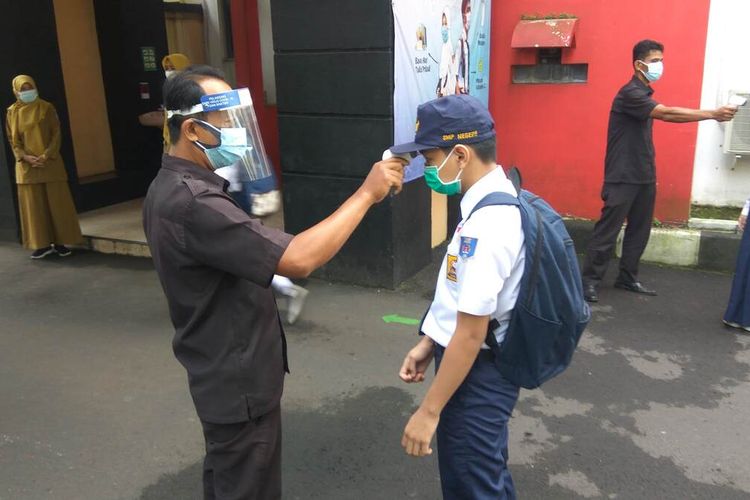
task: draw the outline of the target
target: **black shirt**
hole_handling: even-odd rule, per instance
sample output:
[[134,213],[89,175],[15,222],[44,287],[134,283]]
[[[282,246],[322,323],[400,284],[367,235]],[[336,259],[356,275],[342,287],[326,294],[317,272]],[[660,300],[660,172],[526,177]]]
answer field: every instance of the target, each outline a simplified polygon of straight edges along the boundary
[[144,228],[155,266],[168,302],[171,319],[175,329],[173,351],[187,371],[191,393],[200,419],[211,423],[234,423],[256,418],[275,408],[280,402],[286,365],[286,346],[275,300],[269,286],[280,259],[293,236],[266,227],[239,208],[226,192],[226,181],[208,170],[188,161],[165,154],[161,169],[148,190],[143,211]]
[[621,88],[614,99],[610,113],[605,164],[605,182],[640,184],[652,183],[656,182],[655,163],[655,154],[652,135],[653,119],[649,116],[658,103],[651,98],[654,90],[635,76]]

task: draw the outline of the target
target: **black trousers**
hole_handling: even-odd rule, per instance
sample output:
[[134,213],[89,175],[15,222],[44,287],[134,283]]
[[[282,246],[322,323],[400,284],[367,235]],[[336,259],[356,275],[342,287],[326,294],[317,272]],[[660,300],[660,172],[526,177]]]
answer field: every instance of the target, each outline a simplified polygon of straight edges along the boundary
[[202,423],[206,446],[206,455],[204,461],[203,479],[205,500],[276,500],[281,498],[281,419],[280,406],[274,410],[252,421],[228,424]]
[[637,281],[639,261],[649,240],[653,216],[656,193],[656,183],[643,184],[604,183],[601,196],[604,203],[601,216],[594,228],[594,232],[586,251],[582,274],[583,283],[596,285],[603,279],[616,244],[616,240],[623,223],[627,220],[624,236],[618,281],[633,282]]

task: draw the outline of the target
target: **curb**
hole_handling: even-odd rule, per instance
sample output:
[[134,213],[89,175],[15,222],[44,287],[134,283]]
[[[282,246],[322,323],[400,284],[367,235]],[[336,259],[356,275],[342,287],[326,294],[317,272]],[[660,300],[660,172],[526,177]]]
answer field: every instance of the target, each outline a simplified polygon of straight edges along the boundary
[[[661,228],[652,228],[651,235],[648,245],[641,260],[646,262],[730,273],[734,272],[741,235],[731,231],[705,229]],[[575,219],[565,219],[565,224],[579,254],[584,254],[594,228],[594,221]],[[623,232],[622,229],[617,241],[616,256],[620,257]]]

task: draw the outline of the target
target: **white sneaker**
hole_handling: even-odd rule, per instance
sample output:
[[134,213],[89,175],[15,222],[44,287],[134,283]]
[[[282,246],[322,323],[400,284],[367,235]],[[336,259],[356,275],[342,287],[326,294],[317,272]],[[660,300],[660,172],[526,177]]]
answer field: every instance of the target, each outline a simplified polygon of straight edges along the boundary
[[724,320],[722,320],[724,324],[730,327],[742,330],[745,332],[750,332],[750,327],[741,325],[737,323]]
[[268,214],[276,213],[280,210],[282,202],[280,190],[274,190],[267,193],[267,204],[266,206]]
[[258,217],[262,217],[265,213],[265,208],[263,200],[263,194],[252,194],[251,197],[251,211],[254,216]]
[[281,196],[280,191],[275,190],[259,194],[254,194],[251,196],[252,200],[252,205],[251,212],[257,217],[263,217],[279,211],[281,204]]
[[288,324],[294,324],[298,318],[302,310],[309,291],[302,287],[297,285],[293,285],[293,294],[289,295],[287,317]]

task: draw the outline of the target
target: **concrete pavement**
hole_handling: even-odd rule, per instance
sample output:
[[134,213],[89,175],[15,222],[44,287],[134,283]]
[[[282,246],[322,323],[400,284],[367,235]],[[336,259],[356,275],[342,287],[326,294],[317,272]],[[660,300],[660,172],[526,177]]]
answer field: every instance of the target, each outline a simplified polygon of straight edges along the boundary
[[[17,245],[0,244],[0,383],[0,499],[200,499],[201,432],[188,393],[184,372],[171,353],[171,329],[163,296],[149,260],[83,252],[66,259],[54,258],[33,263]],[[640,297],[604,286],[593,319],[570,369],[538,391],[524,391],[511,424],[511,467],[520,498],[716,499],[750,498],[750,417],[750,338],[722,328],[720,321],[731,281],[728,275],[647,266],[642,270],[642,280],[659,291],[659,297]],[[382,323],[385,314],[419,317],[428,303],[436,272],[433,266],[395,292],[310,281],[309,302],[298,324],[288,329],[292,374],[288,377],[284,401],[284,497],[290,499],[431,499],[440,498],[436,458],[417,460],[404,457],[399,445],[402,428],[427,386],[405,386],[395,376],[405,351],[416,341],[412,327]]]

